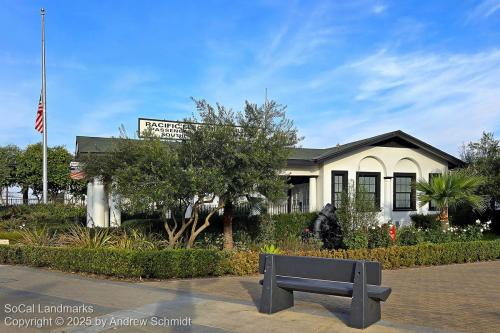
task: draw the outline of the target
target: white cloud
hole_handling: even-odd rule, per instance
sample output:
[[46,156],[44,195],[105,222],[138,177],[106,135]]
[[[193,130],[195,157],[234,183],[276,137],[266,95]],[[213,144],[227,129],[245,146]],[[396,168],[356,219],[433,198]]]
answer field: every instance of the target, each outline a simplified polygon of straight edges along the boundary
[[483,18],[487,18],[494,14],[500,10],[500,0],[483,0],[483,1],[473,8],[473,9],[469,14],[467,20],[468,21],[476,20],[479,19]]
[[377,4],[372,7],[373,14],[381,14],[386,11],[387,7],[386,5],[381,4]]
[[[312,12],[301,15],[300,25],[293,14],[287,23],[270,31],[268,40],[261,43],[251,51],[244,50],[254,56],[255,61],[240,66],[219,61],[208,67],[201,85],[200,93],[212,102],[218,101],[227,106],[238,108],[245,98],[255,102],[263,101],[265,88],[269,88],[269,96],[289,105],[289,116],[295,120],[301,134],[306,136],[302,146],[325,147],[390,131],[401,129],[451,153],[457,154],[457,149],[463,142],[477,138],[483,130],[500,130],[500,49],[473,53],[435,53],[424,50],[417,52],[402,52],[397,43],[384,43],[386,48],[377,49],[373,53],[341,62],[331,52],[340,39],[340,46],[349,41],[350,32],[331,8],[319,7]],[[419,33],[411,38],[418,39],[425,26],[417,21],[403,21],[405,25],[418,26]],[[360,8],[376,9],[363,3]],[[348,23],[356,22],[354,18],[349,18]],[[379,13],[387,8],[378,8]]]
[[[322,50],[336,43],[336,37],[341,33],[340,29],[332,26],[332,9],[328,3],[323,3],[308,12],[301,12],[292,6],[287,8],[291,13],[289,18],[282,24],[268,31],[264,38],[250,45],[237,45],[242,53],[250,53],[250,63],[238,64],[219,61],[207,67],[204,77],[200,83],[202,95],[213,102],[218,101],[233,108],[241,107],[244,98],[257,102],[264,100],[265,88],[268,88],[271,98],[281,95],[284,90],[297,89],[292,87],[290,80],[287,76],[291,71],[308,65],[322,55]],[[233,50],[236,45],[210,44],[211,49],[218,53],[228,48]]]
[[339,113],[343,115],[327,122],[320,118],[305,131],[311,143],[323,146],[341,141],[361,138],[394,130],[401,129],[456,154],[459,144],[477,137],[484,130],[494,130],[500,128],[500,50],[470,54],[433,54],[421,53],[399,54],[382,50],[360,60],[345,65],[343,71],[339,71],[329,80],[344,80],[343,76],[349,73],[354,83],[352,93],[355,101],[348,107],[330,112],[330,116]]

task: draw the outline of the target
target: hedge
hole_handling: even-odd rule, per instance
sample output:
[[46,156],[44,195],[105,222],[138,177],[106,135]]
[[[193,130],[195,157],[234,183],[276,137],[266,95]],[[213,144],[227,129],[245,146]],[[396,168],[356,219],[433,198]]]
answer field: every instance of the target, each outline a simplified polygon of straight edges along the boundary
[[296,213],[292,213],[273,215],[269,217],[274,221],[275,225],[275,237],[276,241],[285,241],[291,238],[298,238],[303,233],[306,228],[312,228],[313,224],[319,214],[316,212],[304,213]]
[[[405,267],[440,265],[459,263],[494,260],[500,258],[500,240],[490,241],[454,242],[439,244],[423,244],[412,246],[396,246],[385,248],[368,249],[346,250],[316,250],[293,252],[285,252],[284,254],[290,255],[309,256],[344,259],[361,259],[377,261],[381,263],[384,269],[395,269]],[[231,264],[229,268],[230,273],[238,275],[257,274],[259,252],[255,251],[240,251],[232,254],[230,261]]]
[[[239,275],[257,274],[259,251],[246,251],[226,252],[217,250],[199,249],[158,250],[138,251],[104,248],[94,249],[51,247],[12,246],[0,245],[0,264],[17,264],[41,267],[47,267],[64,271],[82,272],[123,277],[178,278],[213,276],[219,276],[227,273]],[[386,248],[332,251],[326,250],[318,250],[290,252],[284,254],[346,259],[359,259],[374,260],[380,262],[384,269],[394,269],[402,267],[408,267],[451,264],[500,259],[500,240],[486,241],[460,242],[439,244],[422,244],[414,246],[397,246]]]
[[198,249],[188,250],[184,249],[174,250],[157,250],[139,251],[105,248],[93,249],[85,248],[51,247],[13,246],[0,245],[0,264],[18,264],[39,267],[46,267],[63,271],[81,272],[122,277],[176,278],[185,278],[218,275],[226,273],[221,268],[226,267],[226,256],[224,252],[214,250]]

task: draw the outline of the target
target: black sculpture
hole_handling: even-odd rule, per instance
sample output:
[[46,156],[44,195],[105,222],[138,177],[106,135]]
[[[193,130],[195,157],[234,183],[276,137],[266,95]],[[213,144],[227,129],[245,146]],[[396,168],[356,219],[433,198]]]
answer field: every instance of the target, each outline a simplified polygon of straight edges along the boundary
[[314,229],[313,229],[315,236],[323,241],[324,247],[332,249],[332,248],[337,249],[343,247],[342,236],[342,230],[337,218],[336,209],[333,205],[329,203],[320,211],[318,216],[314,223]]

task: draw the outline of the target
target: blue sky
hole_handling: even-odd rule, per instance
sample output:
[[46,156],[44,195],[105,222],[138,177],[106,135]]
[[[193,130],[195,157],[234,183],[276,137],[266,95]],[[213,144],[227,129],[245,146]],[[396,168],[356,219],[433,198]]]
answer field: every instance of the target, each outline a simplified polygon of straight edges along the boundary
[[305,138],[301,144],[305,147],[325,147],[390,131],[401,129],[457,156],[461,143],[479,138],[483,130],[500,133],[500,0],[468,1],[386,1],[380,0],[322,1],[13,1],[0,0],[0,145],[12,143],[22,146],[40,141],[40,136],[33,128],[40,87],[40,7],[46,7],[47,97],[49,145],[63,144],[73,152],[76,135],[101,136],[117,136],[121,123],[131,135],[137,130],[137,117],[143,117],[175,120],[190,116],[195,109],[190,96],[240,109],[245,99],[259,103],[263,102],[267,87],[269,97],[287,105],[289,114]]

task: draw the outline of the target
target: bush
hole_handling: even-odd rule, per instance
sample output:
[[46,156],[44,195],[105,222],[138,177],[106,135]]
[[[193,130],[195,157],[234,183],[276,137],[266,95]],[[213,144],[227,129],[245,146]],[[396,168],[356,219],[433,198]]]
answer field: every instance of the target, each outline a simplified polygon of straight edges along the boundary
[[393,244],[392,240],[389,233],[389,224],[384,224],[381,226],[373,226],[368,229],[368,248],[372,249],[374,248],[387,247]]
[[462,228],[450,227],[450,230],[452,233],[453,240],[458,241],[474,241],[483,239],[483,233],[484,229],[482,228],[486,228],[487,224],[483,225],[479,224],[472,225]]
[[412,245],[416,245],[421,243],[424,241],[423,234],[416,228],[412,226],[403,226],[396,231],[396,236],[397,244],[402,245],[410,246]]
[[[18,246],[0,245],[0,264],[18,264],[41,267],[47,267],[64,271],[93,273],[121,277],[178,278],[185,278],[209,276],[217,276],[228,273],[240,275],[255,274],[258,270],[259,251],[252,250],[227,252],[217,250],[199,249],[153,250],[130,250],[103,248],[81,248]],[[441,244],[422,244],[415,246],[395,246],[387,248],[343,250],[325,250],[289,251],[284,250],[284,254],[344,259],[365,260],[372,260],[380,262],[385,270],[406,267],[436,265],[492,260],[500,259],[500,240],[492,241],[453,242]]]
[[82,220],[86,219],[86,210],[85,206],[81,206],[57,203],[55,204],[46,204],[24,205],[8,206],[0,208],[0,220],[19,219],[29,223],[31,222],[44,223],[57,223],[74,222],[75,219]]
[[305,228],[311,228],[318,214],[314,212],[312,213],[298,213],[282,214],[274,215],[270,217],[274,221],[275,227],[275,237],[276,241],[284,241],[290,238],[300,238]]
[[367,248],[368,246],[368,239],[367,234],[364,230],[360,229],[359,229],[352,231],[347,235],[344,237],[343,242],[347,249],[358,249]]
[[128,231],[133,230],[144,233],[161,233],[165,232],[165,230],[161,219],[132,219],[124,221],[119,228]]
[[260,222],[259,227],[259,233],[257,238],[257,242],[263,244],[267,244],[276,242],[276,220],[271,218],[271,216],[267,215],[263,215]]
[[412,221],[415,228],[430,229],[440,229],[442,228],[441,223],[438,219],[438,214],[410,214],[410,217]]
[[46,225],[47,227],[66,224],[84,223],[86,218],[86,208],[83,206],[70,205],[58,203],[56,204],[50,204],[22,205],[2,207],[0,209],[0,225],[7,229],[7,230],[16,229],[24,225],[28,227],[33,224],[42,226]]
[[444,230],[441,228],[437,228],[435,229],[429,229],[421,231],[418,231],[422,234],[421,235],[420,239],[425,242],[436,243],[434,244],[441,243],[445,243],[450,242],[454,240],[460,241],[460,239],[453,239],[455,238],[453,232],[450,230]]
[[0,245],[0,264],[19,264],[40,267],[47,267],[63,271],[82,272],[132,278],[144,277],[151,278],[182,278],[220,275],[227,272],[227,262],[225,253],[221,251],[207,250],[203,249],[155,250],[134,251],[121,249],[99,248],[94,249],[54,247],[12,246]]
[[375,207],[373,202],[366,193],[364,186],[357,187],[352,179],[349,182],[347,191],[343,192],[341,196],[340,204],[336,211],[337,218],[342,231],[343,239],[343,243],[347,246],[346,242],[347,238],[350,241],[355,238],[359,238],[361,241],[361,236],[349,235],[361,229],[365,230],[370,226],[378,223],[380,212],[379,207]]
[[48,246],[55,245],[57,239],[55,235],[50,233],[45,226],[41,228],[36,228],[23,230],[21,234],[22,236],[19,242],[26,245],[37,246]]
[[10,243],[17,243],[21,238],[22,240],[23,235],[21,232],[15,231],[12,231],[8,232],[0,232],[0,239],[6,239],[10,241]]
[[99,248],[112,245],[112,236],[109,228],[89,228],[82,226],[76,226],[71,228],[69,232],[61,235],[59,239],[60,244],[69,246],[85,248]]
[[[453,242],[442,244],[422,244],[414,246],[395,246],[387,248],[343,250],[330,250],[298,251],[294,252],[288,251],[283,251],[288,255],[312,256],[329,258],[363,260],[371,260],[381,262],[383,269],[395,269],[404,267],[408,267],[451,264],[493,260],[500,258],[500,240],[493,241]],[[259,256],[259,251],[241,251],[230,254],[230,268],[228,272],[239,275],[253,274],[257,273]]]

